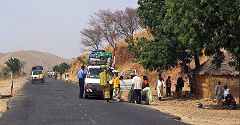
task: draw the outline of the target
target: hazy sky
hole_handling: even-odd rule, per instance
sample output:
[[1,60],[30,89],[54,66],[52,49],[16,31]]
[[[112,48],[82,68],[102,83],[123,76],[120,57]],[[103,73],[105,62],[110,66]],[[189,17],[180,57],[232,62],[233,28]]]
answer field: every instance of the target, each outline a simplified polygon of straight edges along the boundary
[[36,50],[45,52],[49,52],[55,54],[59,56],[71,58],[76,57],[80,54],[80,35],[79,31],[84,28],[87,28],[87,24],[88,20],[93,13],[100,9],[109,9],[114,10],[119,9],[123,9],[127,7],[137,8],[137,0],[0,0],[0,53],[9,52],[19,50]]

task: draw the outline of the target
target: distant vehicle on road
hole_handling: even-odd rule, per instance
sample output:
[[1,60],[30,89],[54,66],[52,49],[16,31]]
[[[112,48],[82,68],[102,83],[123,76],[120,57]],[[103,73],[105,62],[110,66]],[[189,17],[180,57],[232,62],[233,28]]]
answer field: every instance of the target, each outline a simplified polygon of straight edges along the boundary
[[44,75],[43,67],[41,66],[36,66],[32,67],[31,75],[32,83],[34,83],[36,81],[41,81],[43,84],[45,82]]

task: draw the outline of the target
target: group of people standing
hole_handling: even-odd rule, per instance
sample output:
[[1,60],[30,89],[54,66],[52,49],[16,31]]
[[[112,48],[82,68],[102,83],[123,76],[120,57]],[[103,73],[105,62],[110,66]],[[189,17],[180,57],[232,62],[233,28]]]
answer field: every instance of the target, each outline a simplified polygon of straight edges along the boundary
[[[168,76],[166,80],[165,80],[166,82],[164,83],[164,80],[162,76],[161,75],[160,73],[158,79],[156,86],[156,88],[159,100],[162,100],[163,94],[163,88],[166,88],[166,97],[171,97],[171,89],[172,85],[171,76]],[[182,91],[184,86],[184,81],[181,75],[177,80],[177,84],[175,85],[176,89],[175,91],[177,94],[177,95],[179,99],[182,95]]]

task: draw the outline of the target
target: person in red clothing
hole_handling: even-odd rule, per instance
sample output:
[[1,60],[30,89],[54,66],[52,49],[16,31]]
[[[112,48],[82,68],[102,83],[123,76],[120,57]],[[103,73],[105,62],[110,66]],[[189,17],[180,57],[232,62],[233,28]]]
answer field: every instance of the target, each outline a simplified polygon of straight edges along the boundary
[[[142,86],[142,90],[147,87],[149,87],[149,83],[148,79],[146,75],[143,75],[143,81]],[[144,93],[142,96],[142,100],[145,101],[146,101],[146,95]]]
[[147,76],[144,75],[143,78],[143,82],[142,89],[146,88],[144,87],[149,87],[149,82]]

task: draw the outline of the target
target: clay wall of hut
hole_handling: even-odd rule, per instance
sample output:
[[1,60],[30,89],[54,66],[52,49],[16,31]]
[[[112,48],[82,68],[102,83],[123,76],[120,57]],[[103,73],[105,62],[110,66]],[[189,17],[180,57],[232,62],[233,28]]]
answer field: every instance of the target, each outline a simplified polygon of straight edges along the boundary
[[220,75],[222,76],[216,75],[210,75],[204,74],[202,75],[197,75],[195,76],[196,92],[200,97],[205,98],[215,98],[215,86],[217,85],[218,81],[221,81],[222,85],[227,85],[230,90],[230,92],[234,97],[238,97],[239,90],[240,78],[238,76],[226,75]]

